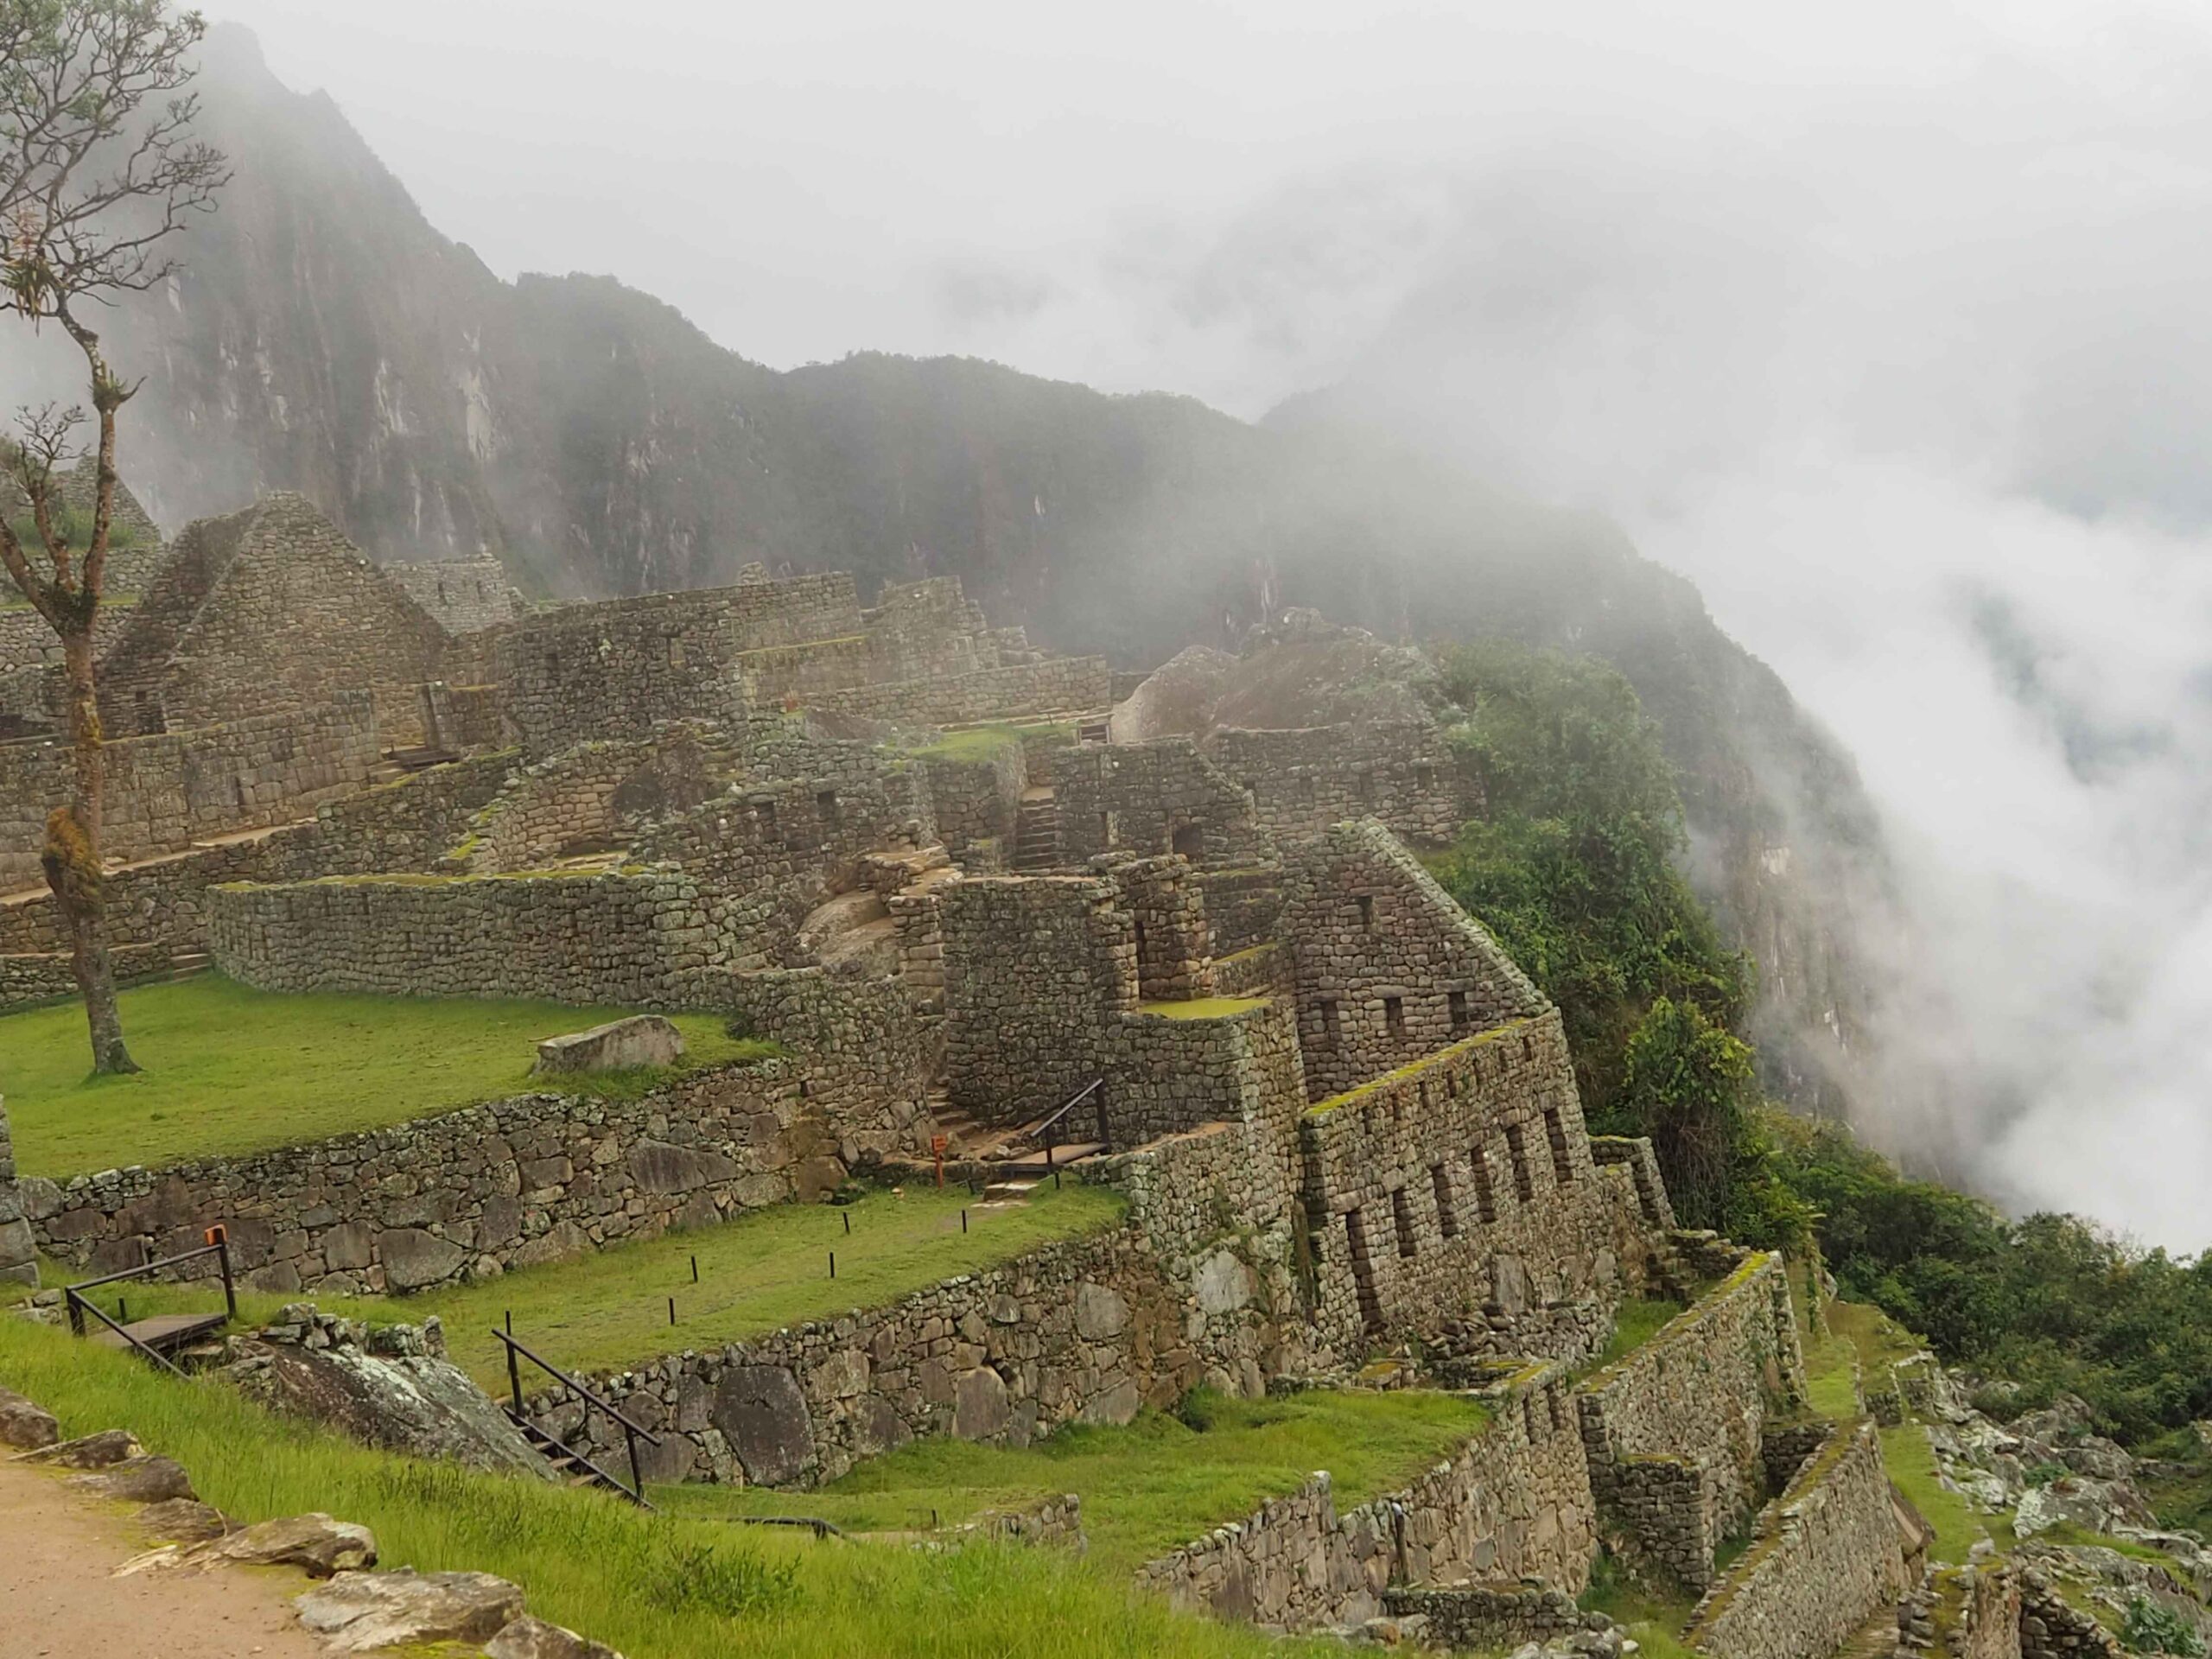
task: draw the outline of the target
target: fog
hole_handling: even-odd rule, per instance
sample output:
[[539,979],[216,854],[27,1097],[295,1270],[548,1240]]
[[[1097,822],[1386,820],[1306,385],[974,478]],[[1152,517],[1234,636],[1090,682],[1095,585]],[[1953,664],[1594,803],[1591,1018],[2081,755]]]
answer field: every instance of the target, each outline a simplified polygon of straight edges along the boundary
[[437,223],[501,270],[603,269],[672,302],[733,349],[780,365],[863,348],[973,353],[1113,389],[1169,388],[1257,419],[1282,397],[1318,388],[1507,484],[1613,513],[1649,555],[1696,579],[1720,623],[1775,667],[1853,751],[1894,834],[1923,931],[1904,1041],[1973,1082],[1932,1109],[1974,1122],[1977,1180],[2012,1205],[2081,1208],[2147,1240],[2194,1249],[2210,1243],[2212,958],[2212,22],[2183,5],[1731,6],[1145,3],[1064,15],[1015,4],[585,7],[575,0],[331,7],[323,0],[233,0],[288,84],[327,88]]

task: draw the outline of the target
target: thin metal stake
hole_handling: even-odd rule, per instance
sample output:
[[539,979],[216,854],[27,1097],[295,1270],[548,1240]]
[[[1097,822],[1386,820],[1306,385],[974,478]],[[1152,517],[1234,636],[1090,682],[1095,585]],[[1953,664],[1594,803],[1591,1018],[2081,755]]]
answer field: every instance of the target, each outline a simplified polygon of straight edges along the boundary
[[829,1275],[833,1281],[836,1275],[836,1252],[833,1250],[829,1253]]
[[669,1321],[671,1326],[677,1324],[677,1319],[675,1299],[671,1295],[668,1300]]
[[842,1211],[843,1230],[845,1235],[849,1236],[851,1230],[850,1211]]
[[969,1230],[969,1213],[967,1209],[963,1207],[960,1212],[963,1234],[967,1234]]
[[700,1276],[696,1255],[693,1254],[690,1257],[691,1277],[694,1283],[699,1282]]

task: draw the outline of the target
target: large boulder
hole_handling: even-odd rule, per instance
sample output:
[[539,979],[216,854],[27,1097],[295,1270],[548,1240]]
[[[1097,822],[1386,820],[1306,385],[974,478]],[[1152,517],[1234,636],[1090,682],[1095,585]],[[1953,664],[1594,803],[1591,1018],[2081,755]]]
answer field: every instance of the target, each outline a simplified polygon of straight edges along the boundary
[[508,1624],[485,1648],[486,1659],[623,1659],[619,1653],[601,1643],[589,1640],[563,1628],[526,1614]]
[[175,1461],[161,1456],[137,1457],[71,1478],[68,1484],[104,1497],[147,1504],[197,1498],[187,1471]]
[[112,1429],[54,1443],[24,1456],[23,1461],[73,1469],[99,1469],[143,1455],[143,1447],[128,1430]]
[[295,1599],[300,1620],[308,1630],[324,1637],[331,1653],[346,1654],[392,1647],[426,1646],[443,1642],[482,1643],[490,1641],[523,1612],[522,1590],[507,1581],[482,1573],[421,1573],[404,1568],[388,1573],[346,1572]]
[[22,1451],[35,1451],[54,1445],[59,1440],[57,1419],[26,1397],[0,1387],[0,1444]]
[[791,1371],[779,1366],[731,1366],[721,1376],[709,1416],[714,1426],[721,1432],[752,1484],[780,1485],[799,1478],[814,1459],[811,1419],[803,1392]]
[[268,1334],[235,1339],[229,1347],[232,1363],[221,1374],[251,1396],[280,1411],[325,1423],[366,1445],[420,1457],[444,1459],[483,1470],[551,1478],[545,1463],[502,1410],[459,1368],[429,1349],[442,1345],[429,1340],[373,1341],[373,1348],[402,1351],[372,1351],[351,1322],[316,1319],[272,1329],[318,1337],[326,1345],[309,1347],[303,1341],[270,1340]]
[[222,1535],[192,1550],[185,1559],[193,1562],[226,1562],[240,1565],[297,1567],[314,1578],[330,1578],[335,1573],[372,1567],[378,1560],[378,1548],[372,1533],[367,1528],[316,1512],[269,1521]]
[[534,1072],[543,1075],[575,1074],[675,1065],[684,1054],[684,1041],[675,1025],[658,1015],[639,1015],[540,1042]]
[[383,1262],[386,1290],[401,1293],[426,1287],[454,1277],[468,1260],[467,1253],[451,1242],[415,1227],[389,1228],[378,1236],[376,1249]]

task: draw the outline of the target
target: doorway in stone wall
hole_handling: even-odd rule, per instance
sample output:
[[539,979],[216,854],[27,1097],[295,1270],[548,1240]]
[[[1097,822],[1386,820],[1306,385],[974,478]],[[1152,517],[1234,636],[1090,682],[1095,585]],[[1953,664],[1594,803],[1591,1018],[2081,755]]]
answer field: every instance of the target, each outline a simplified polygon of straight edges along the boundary
[[1345,1212],[1345,1226],[1354,1280],[1363,1328],[1370,1333],[1381,1332],[1383,1323],[1362,1210],[1356,1207]]

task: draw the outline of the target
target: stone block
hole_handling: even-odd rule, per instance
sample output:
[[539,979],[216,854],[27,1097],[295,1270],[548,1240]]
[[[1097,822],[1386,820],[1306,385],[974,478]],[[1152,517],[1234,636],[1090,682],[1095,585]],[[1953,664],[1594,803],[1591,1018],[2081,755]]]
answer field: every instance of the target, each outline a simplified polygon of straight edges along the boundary
[[638,1015],[580,1032],[556,1037],[539,1043],[534,1072],[543,1075],[584,1073],[649,1067],[670,1067],[677,1064],[685,1052],[683,1037],[672,1022],[658,1015]]

